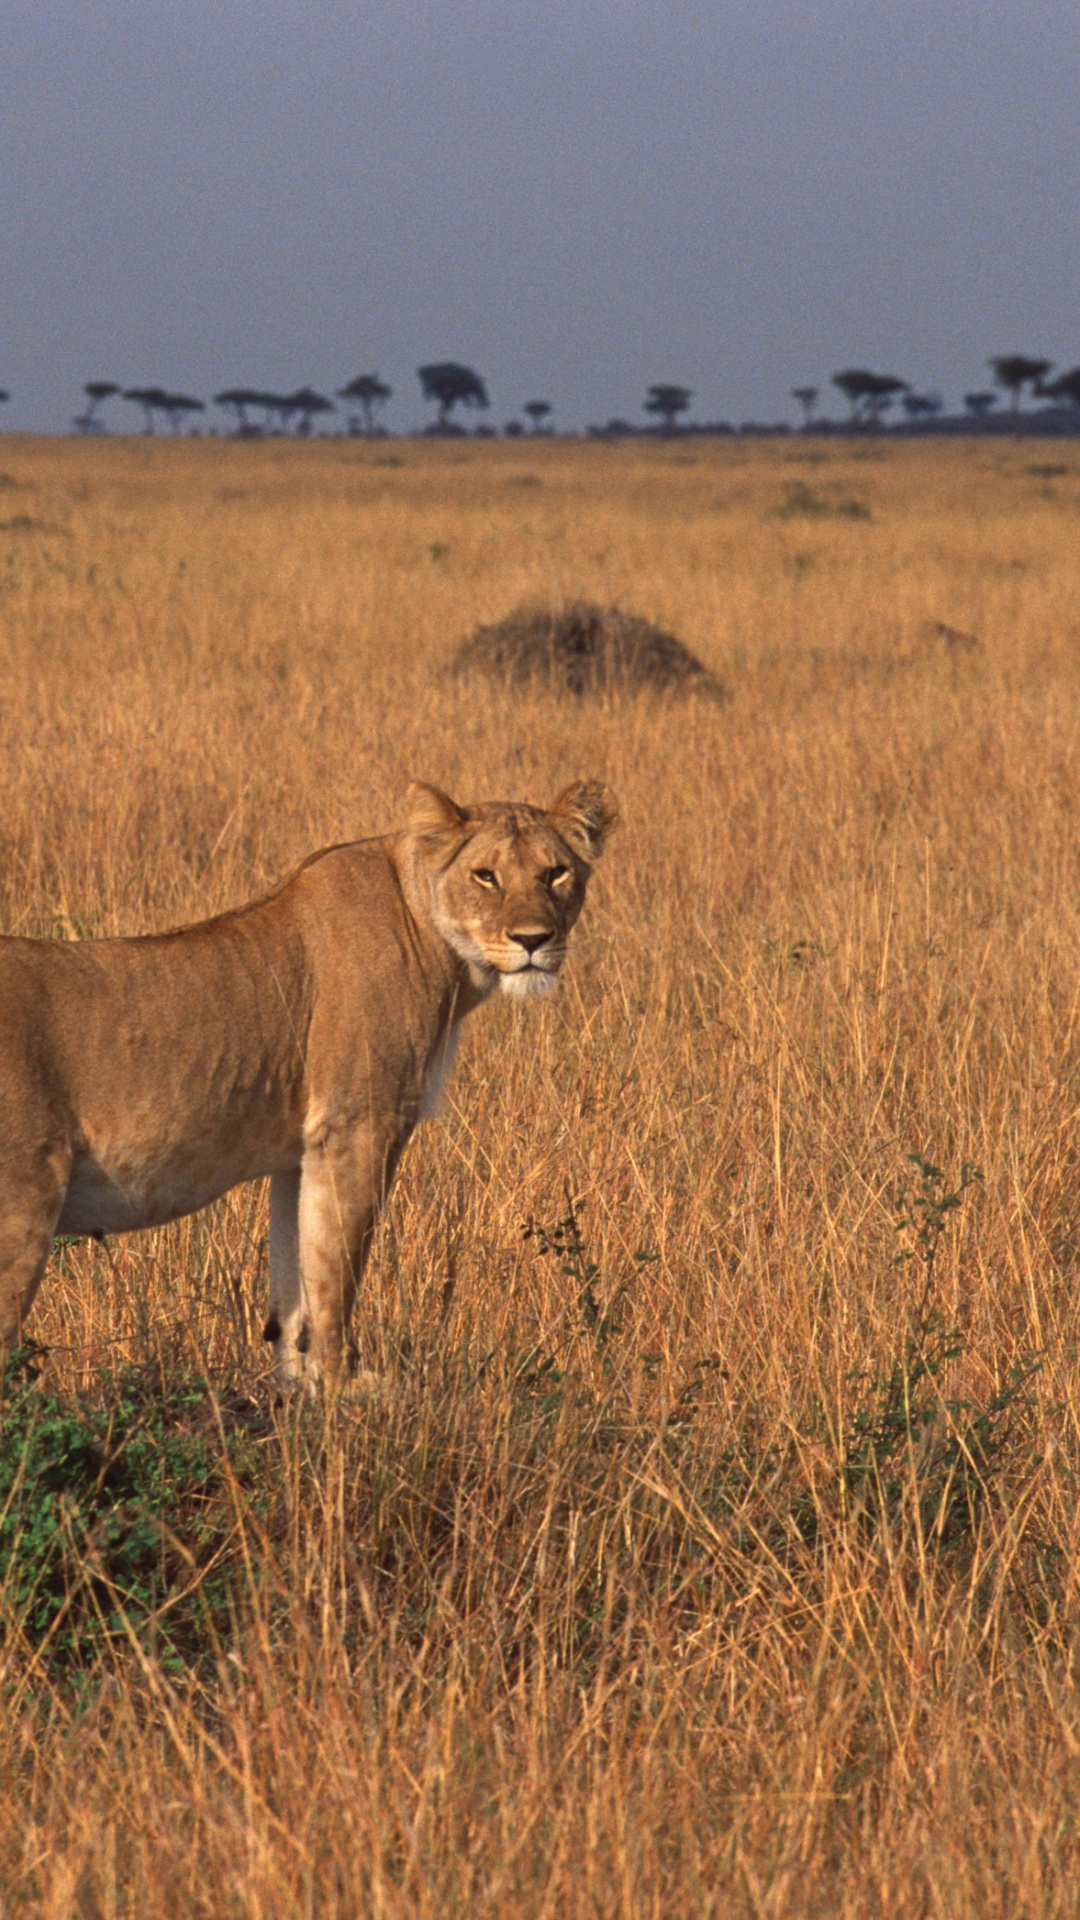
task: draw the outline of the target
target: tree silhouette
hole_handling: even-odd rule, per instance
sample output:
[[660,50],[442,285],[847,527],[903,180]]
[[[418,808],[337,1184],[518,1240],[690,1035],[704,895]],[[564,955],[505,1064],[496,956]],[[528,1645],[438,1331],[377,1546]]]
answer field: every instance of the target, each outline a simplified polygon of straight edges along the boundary
[[898,395],[908,390],[908,383],[894,376],[879,375],[867,369],[848,368],[832,376],[832,382],[848,399],[851,409],[851,420],[853,424],[867,423],[875,426],[880,425],[883,414]]
[[975,419],[984,419],[998,403],[998,395],[988,390],[979,390],[967,393],[963,397],[964,406]]
[[292,397],[279,395],[266,391],[257,391],[252,393],[250,404],[262,407],[264,411],[264,432],[271,433],[285,431],[292,411]]
[[[343,388],[338,390],[338,397],[356,402],[359,407],[365,434],[369,436],[375,432],[375,415],[379,407],[391,398],[393,389],[381,380],[377,373],[359,376]],[[356,431],[357,415],[349,415],[349,431]]]
[[908,383],[895,376],[876,376],[874,388],[868,399],[868,410],[875,425],[879,425],[883,415],[898,397],[909,391]]
[[87,397],[88,403],[83,413],[73,419],[72,423],[78,431],[84,434],[98,433],[104,430],[103,424],[98,417],[98,410],[104,401],[120,392],[119,384],[107,381],[93,381],[84,384],[83,391]]
[[334,402],[305,385],[287,398],[288,411],[298,416],[297,433],[304,436],[310,435],[314,417],[334,410]]
[[252,406],[265,405],[265,396],[254,390],[246,388],[230,388],[214,396],[215,404],[234,411],[236,416],[236,434],[241,437],[256,433],[260,430],[249,422],[247,409]]
[[987,365],[991,368],[996,383],[1010,394],[1010,402],[1013,415],[1018,414],[1022,389],[1029,384],[1037,391],[1040,383],[1054,364],[1048,359],[1027,357],[1019,354],[1009,354],[988,358]]
[[205,411],[205,402],[187,395],[165,392],[158,403],[162,411],[167,414],[173,433],[179,433],[185,415]]
[[534,434],[541,432],[544,422],[553,411],[551,403],[543,400],[534,399],[526,403],[523,410],[532,422]]
[[803,410],[804,414],[804,427],[808,430],[812,424],[813,414],[819,395],[819,389],[814,386],[803,386],[791,390],[791,397],[797,401]]
[[901,395],[901,405],[911,421],[921,418],[929,419],[935,417],[942,412],[944,405],[943,397],[938,393],[922,394],[909,390]]
[[473,369],[462,364],[448,361],[427,364],[417,370],[424,398],[435,403],[439,409],[435,431],[445,431],[450,427],[453,408],[460,405],[485,409],[490,405],[485,385]]
[[873,388],[876,377],[866,369],[848,368],[833,375],[831,382],[842,393],[849,403],[851,420],[855,424],[861,417],[860,410]]
[[154,413],[164,407],[168,397],[164,389],[159,386],[125,390],[121,394],[124,399],[137,404],[142,408],[144,416],[144,432],[152,435],[154,431]]
[[1050,397],[1067,401],[1073,407],[1080,408],[1080,366],[1076,366],[1056,376],[1054,381],[1045,386],[1043,390]]
[[657,416],[663,431],[670,431],[674,429],[678,416],[688,410],[694,393],[681,385],[660,383],[650,386],[642,410]]

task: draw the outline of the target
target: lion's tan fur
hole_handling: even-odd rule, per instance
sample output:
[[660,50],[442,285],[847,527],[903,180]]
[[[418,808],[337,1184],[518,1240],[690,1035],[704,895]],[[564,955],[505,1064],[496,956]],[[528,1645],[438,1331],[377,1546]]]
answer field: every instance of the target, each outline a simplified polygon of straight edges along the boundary
[[435,787],[413,786],[406,831],[318,852],[271,895],[232,913],[166,935],[86,942],[0,939],[0,1346],[18,1341],[57,1233],[106,1234],[154,1226],[195,1210],[240,1182],[271,1176],[269,1334],[279,1377],[337,1375],[345,1361],[349,1315],[375,1224],[403,1149],[451,1063],[459,1022],[495,988],[521,993],[554,984],[595,858],[617,816],[606,788],[578,781],[546,810],[506,802],[459,808]]

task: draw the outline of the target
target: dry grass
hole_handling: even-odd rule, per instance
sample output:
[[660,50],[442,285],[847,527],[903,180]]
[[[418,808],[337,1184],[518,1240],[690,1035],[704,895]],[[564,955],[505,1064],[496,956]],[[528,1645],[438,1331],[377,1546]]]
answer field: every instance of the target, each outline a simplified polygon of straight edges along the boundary
[[[361,1347],[397,1384],[386,1404],[254,1424],[262,1466],[229,1491],[234,1618],[179,1672],[135,1636],[74,1677],[35,1661],[10,1621],[0,1676],[0,1875],[7,1914],[161,1917],[418,1915],[1039,1915],[1074,1912],[1080,1863],[1078,1181],[1080,467],[1048,477],[1025,444],[823,447],[798,441],[725,445],[3,444],[0,501],[1,920],[6,930],[89,934],[176,924],[258,892],[314,844],[389,827],[412,774],[461,794],[544,798],[577,771],[610,779],[625,810],[559,998],[543,1009],[494,1007],[472,1024],[447,1111],[410,1149],[366,1290]],[[252,1191],[170,1230],[60,1257],[34,1320],[53,1390],[102,1398],[119,1363],[208,1373],[227,1410],[259,1397],[266,1199]],[[440,670],[463,635],[517,605],[578,597],[625,606],[679,635],[731,691],[729,704],[575,703],[448,682]],[[918,1391],[929,1422],[860,1479],[857,1419],[889,1405],[884,1380],[909,1355],[922,1269],[897,1263],[896,1194],[915,1152],[982,1172],[943,1237],[934,1302],[963,1350]],[[521,1234],[525,1220],[555,1224],[578,1195],[591,1279]],[[994,1397],[1036,1352],[1043,1364],[1008,1411]]]

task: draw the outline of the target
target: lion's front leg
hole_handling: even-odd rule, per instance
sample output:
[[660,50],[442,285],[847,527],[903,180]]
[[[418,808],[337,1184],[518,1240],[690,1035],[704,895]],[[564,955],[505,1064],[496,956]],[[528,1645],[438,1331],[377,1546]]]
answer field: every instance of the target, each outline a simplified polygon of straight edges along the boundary
[[327,1135],[306,1150],[301,1171],[298,1212],[298,1242],[302,1316],[295,1342],[306,1381],[341,1379],[350,1360],[349,1321],[379,1215],[389,1190],[400,1150],[375,1139],[368,1129]]
[[298,1168],[272,1176],[270,1187],[269,1277],[269,1313],[264,1329],[264,1338],[272,1343],[274,1352],[273,1371],[278,1385],[290,1386],[300,1378],[303,1366],[300,1344],[304,1322],[304,1310],[299,1258],[299,1202],[301,1174]]

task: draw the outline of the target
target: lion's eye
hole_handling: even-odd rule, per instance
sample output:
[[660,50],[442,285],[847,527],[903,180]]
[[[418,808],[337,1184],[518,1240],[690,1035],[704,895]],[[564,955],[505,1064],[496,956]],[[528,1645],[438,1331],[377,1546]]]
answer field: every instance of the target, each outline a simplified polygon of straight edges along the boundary
[[473,869],[472,878],[483,887],[490,889],[496,888],[498,883],[496,875],[491,869]]
[[569,869],[561,864],[545,870],[540,876],[543,884],[548,887],[554,887],[570,877]]

